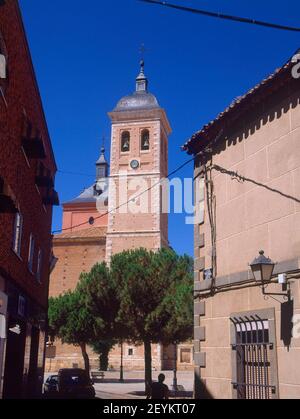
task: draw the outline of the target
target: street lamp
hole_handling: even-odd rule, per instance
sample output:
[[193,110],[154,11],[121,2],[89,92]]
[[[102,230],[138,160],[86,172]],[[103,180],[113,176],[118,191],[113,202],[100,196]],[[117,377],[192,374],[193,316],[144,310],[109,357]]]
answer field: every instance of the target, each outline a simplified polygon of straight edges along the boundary
[[173,386],[172,386],[175,393],[175,395],[178,390],[177,372],[177,357],[178,343],[176,342],[174,342],[174,362],[173,379]]
[[[264,251],[260,251],[258,257],[254,259],[254,260],[250,265],[254,278],[257,283],[262,285],[262,292],[264,296],[281,296],[289,300],[291,296],[290,289],[286,292],[280,293],[269,292],[271,293],[266,292],[265,288],[267,284],[271,281],[273,275],[275,264],[270,258],[265,257]],[[288,284],[283,284],[283,291],[286,291]]]
[[122,383],[124,382],[124,375],[123,358],[123,340],[121,343],[121,355],[120,372],[120,377],[119,382]]
[[264,255],[264,251],[260,251],[258,257],[254,259],[254,260],[250,265],[254,278],[257,283],[261,283],[263,285],[271,280],[273,273],[275,264],[270,258],[266,258]]

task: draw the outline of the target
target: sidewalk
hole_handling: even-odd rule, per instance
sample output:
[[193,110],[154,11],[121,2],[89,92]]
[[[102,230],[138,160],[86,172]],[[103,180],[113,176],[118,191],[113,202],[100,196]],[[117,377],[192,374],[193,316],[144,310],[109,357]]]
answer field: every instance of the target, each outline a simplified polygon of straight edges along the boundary
[[[119,382],[119,372],[105,372],[105,378],[99,382],[95,383],[95,389],[98,397],[105,399],[145,399],[144,390],[145,390],[144,377],[144,372],[136,371],[138,372],[132,372],[124,373],[124,383]],[[191,398],[193,391],[193,372],[178,372],[177,376],[178,386],[182,386],[184,390],[177,393],[176,395],[171,392],[170,397],[187,398]],[[166,377],[165,383],[169,388],[171,390],[173,382],[173,371],[167,371],[162,373],[164,373]],[[153,375],[153,380],[156,381],[160,372],[155,372]]]
[[[120,372],[105,372],[105,378],[94,383],[97,397],[105,400],[116,399],[145,399],[144,390],[145,390],[144,375],[144,371],[136,371],[124,372],[124,383],[119,383]],[[193,372],[185,372],[179,371],[177,374],[177,378],[178,386],[183,386],[184,391],[179,392],[175,395],[171,392],[170,397],[183,398],[192,398],[194,377]],[[171,390],[173,382],[173,371],[167,371],[162,373],[164,373],[166,377],[165,383],[169,388]],[[161,372],[153,372],[153,381],[157,381],[158,376]],[[45,381],[48,376],[53,374],[45,373]]]

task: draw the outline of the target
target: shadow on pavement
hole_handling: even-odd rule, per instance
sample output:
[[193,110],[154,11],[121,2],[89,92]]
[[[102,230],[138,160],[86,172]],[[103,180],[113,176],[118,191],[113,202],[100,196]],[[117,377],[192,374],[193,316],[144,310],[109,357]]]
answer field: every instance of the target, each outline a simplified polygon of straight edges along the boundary
[[123,383],[122,381],[121,383],[119,379],[95,379],[94,377],[93,381],[94,383],[109,384],[131,384],[140,383],[144,383],[144,380],[142,379],[124,379]]
[[[183,399],[189,399],[193,398],[193,392],[191,391],[181,391],[173,392],[175,391],[171,391],[169,392],[169,396],[170,398]],[[144,391],[136,391],[128,393],[130,395],[142,397],[146,397]]]

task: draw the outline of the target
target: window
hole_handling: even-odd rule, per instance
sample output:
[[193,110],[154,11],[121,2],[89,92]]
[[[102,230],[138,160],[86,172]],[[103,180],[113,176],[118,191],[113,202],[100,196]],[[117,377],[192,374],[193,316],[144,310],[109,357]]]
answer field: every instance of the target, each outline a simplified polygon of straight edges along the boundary
[[4,315],[0,314],[0,339],[6,339],[6,319]]
[[180,349],[180,363],[186,364],[190,364],[192,362],[191,357],[192,353],[191,349],[187,348],[182,348],[184,349]]
[[7,77],[7,52],[4,40],[2,35],[0,32],[0,79],[6,79]]
[[141,138],[141,150],[144,151],[148,151],[150,148],[150,134],[149,130],[146,129],[142,131]]
[[14,230],[13,243],[13,249],[15,253],[19,256],[21,256],[21,249],[22,233],[23,223],[23,219],[22,215],[18,212],[15,216]]
[[28,267],[31,273],[32,271],[33,273],[33,265],[34,257],[35,245],[35,241],[33,236],[31,233],[30,238],[29,245],[28,262]]
[[42,276],[42,251],[40,248],[38,253],[37,270],[37,278],[38,282],[41,282]]
[[22,317],[25,317],[26,311],[26,300],[23,296],[19,295],[18,304],[18,315]]
[[275,328],[274,321],[269,319],[267,315],[259,315],[255,313],[248,315],[239,315],[231,318],[233,330],[232,332],[233,340],[232,348],[234,352],[234,362],[233,369],[234,375],[233,386],[235,393],[237,399],[269,399],[276,398],[277,390],[275,376],[277,375],[276,368],[277,361],[275,359],[276,350],[275,345],[275,337],[274,332]]
[[127,131],[126,131],[122,133],[121,142],[121,152],[129,152],[130,150],[130,133]]
[[97,179],[104,178],[106,177],[106,170],[105,166],[99,166],[101,167],[97,167]]
[[134,349],[130,348],[128,350],[128,356],[133,356],[133,350]]
[[6,79],[6,59],[5,55],[1,54],[1,51],[0,54],[0,79]]

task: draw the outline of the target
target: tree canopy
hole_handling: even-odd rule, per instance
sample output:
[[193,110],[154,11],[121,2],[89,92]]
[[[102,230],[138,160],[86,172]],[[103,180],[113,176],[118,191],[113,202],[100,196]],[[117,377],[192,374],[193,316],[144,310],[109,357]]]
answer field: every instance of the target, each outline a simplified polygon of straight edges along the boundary
[[89,273],[82,274],[76,290],[50,300],[49,311],[49,322],[51,331],[65,343],[81,346],[87,369],[88,363],[85,345],[92,345],[101,352],[104,346],[110,342],[116,342],[129,341],[135,344],[143,344],[145,351],[145,377],[146,383],[150,384],[152,380],[152,366],[151,343],[160,343],[166,345],[191,339],[193,335],[193,260],[187,256],[180,256],[170,249],[162,249],[156,252],[141,248],[130,251],[125,251],[112,257],[110,268],[104,263],[96,264]]
[[118,287],[120,306],[117,319],[124,324],[129,330],[128,338],[136,344],[144,343],[145,352],[145,376],[146,382],[150,383],[152,379],[151,343],[159,343],[168,344],[192,338],[193,318],[193,264],[192,259],[186,256],[179,256],[173,251],[169,249],[162,249],[157,252],[150,252],[145,249],[138,249],[131,251],[127,251],[114,256],[111,262],[111,275]]
[[61,339],[62,343],[78,346],[81,348],[86,370],[89,370],[89,359],[86,351],[86,347],[91,341],[91,339],[94,334],[95,322],[87,306],[81,293],[77,289],[71,293],[70,291],[56,298],[50,298],[48,314],[50,334]]

